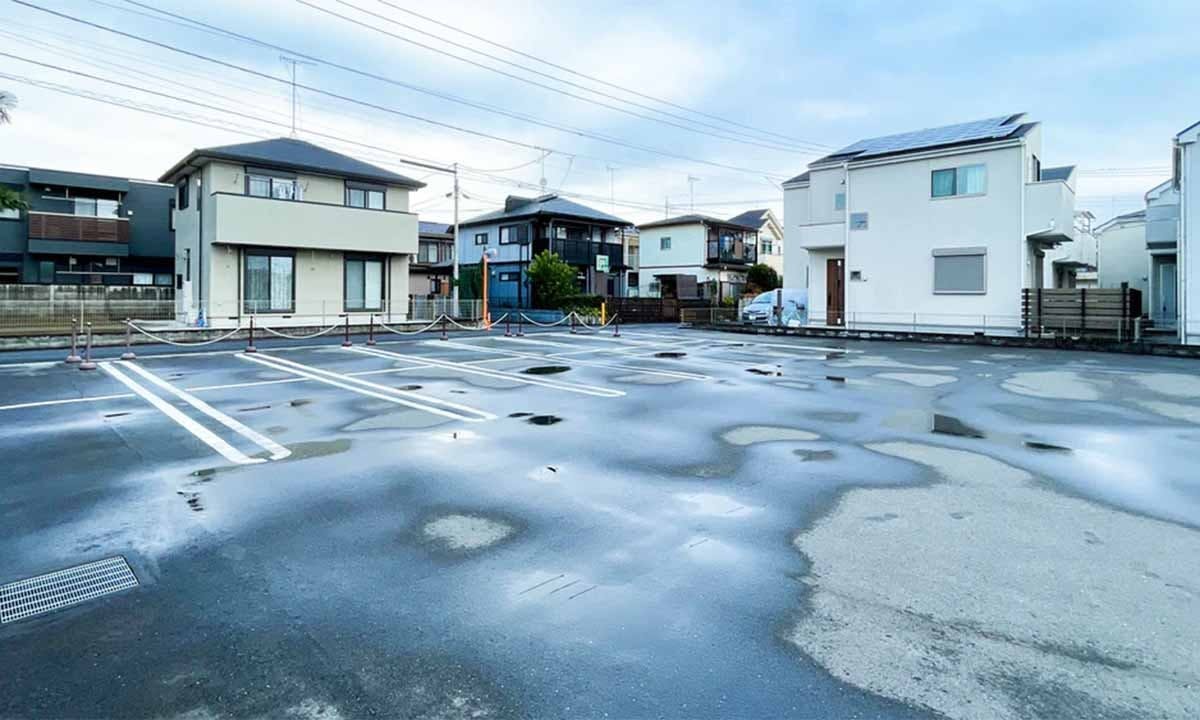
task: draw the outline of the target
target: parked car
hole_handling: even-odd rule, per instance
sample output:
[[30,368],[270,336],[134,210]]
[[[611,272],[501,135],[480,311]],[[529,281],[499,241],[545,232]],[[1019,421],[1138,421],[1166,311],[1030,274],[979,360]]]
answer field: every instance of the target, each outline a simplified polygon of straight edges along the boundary
[[808,294],[806,289],[781,289],[761,293],[743,308],[740,321],[747,324],[783,327],[799,327],[807,323],[807,300]]

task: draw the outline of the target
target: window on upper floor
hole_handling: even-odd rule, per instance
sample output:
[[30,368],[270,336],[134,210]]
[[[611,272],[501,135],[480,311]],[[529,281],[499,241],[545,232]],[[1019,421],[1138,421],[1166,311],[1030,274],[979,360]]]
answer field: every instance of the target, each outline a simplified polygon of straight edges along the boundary
[[481,233],[476,233],[474,237],[474,244],[478,246],[482,245],[486,245],[488,242],[488,233],[483,232]]
[[770,238],[762,238],[760,241],[760,254],[767,255],[773,254],[773,247],[772,242]]
[[385,209],[385,190],[381,188],[362,185],[347,184],[345,195],[345,204],[350,207],[381,210]]
[[835,194],[834,201],[834,210],[839,211],[845,210],[846,204],[846,196],[844,192],[839,192]]
[[295,178],[288,178],[252,173],[248,173],[246,177],[246,194],[251,196],[287,200],[302,200],[302,194],[300,186]]
[[9,209],[0,209],[0,220],[19,220],[21,216],[19,208],[13,208]]
[[529,230],[529,225],[516,225],[501,227],[499,231],[500,235],[499,240],[499,244],[523,244],[527,242]]
[[1041,163],[1039,158],[1035,155],[1031,154],[1030,173],[1030,180],[1033,182],[1039,182],[1041,179]]
[[176,208],[180,210],[187,209],[189,205],[190,185],[190,176],[186,176],[180,180],[176,187]]
[[950,168],[933,170],[931,177],[931,195],[935,198],[985,194],[986,190],[986,166],[982,164],[975,164]]
[[77,216],[113,218],[119,217],[119,202],[115,200],[83,197],[72,197],[73,207],[73,214]]
[[671,250],[671,237],[666,236],[664,237],[660,237],[660,250]]

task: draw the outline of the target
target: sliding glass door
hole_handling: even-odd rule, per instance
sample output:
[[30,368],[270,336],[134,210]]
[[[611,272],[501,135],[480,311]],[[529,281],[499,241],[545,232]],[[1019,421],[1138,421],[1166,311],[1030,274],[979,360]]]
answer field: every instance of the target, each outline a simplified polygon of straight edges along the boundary
[[294,254],[288,251],[271,251],[249,250],[245,254],[244,271],[244,313],[290,313],[295,311],[294,295],[295,293]]

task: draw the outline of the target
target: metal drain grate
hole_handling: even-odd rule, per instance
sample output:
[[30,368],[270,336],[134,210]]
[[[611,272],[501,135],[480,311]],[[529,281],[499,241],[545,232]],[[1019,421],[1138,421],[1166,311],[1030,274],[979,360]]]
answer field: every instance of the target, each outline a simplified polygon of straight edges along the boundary
[[112,593],[137,586],[139,582],[123,556],[108,558],[0,586],[0,623],[8,623],[80,603]]

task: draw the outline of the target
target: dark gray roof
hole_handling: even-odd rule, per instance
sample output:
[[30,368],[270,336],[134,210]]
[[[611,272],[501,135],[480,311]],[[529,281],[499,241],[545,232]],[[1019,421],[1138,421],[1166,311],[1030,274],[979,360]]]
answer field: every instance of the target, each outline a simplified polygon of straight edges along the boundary
[[1074,170],[1076,166],[1060,166],[1062,167],[1041,168],[1040,179],[1043,181],[1050,181],[1059,180],[1064,181],[1068,180],[1071,174]]
[[424,183],[351,157],[296,138],[277,138],[266,140],[192,150],[190,154],[161,176],[160,181],[173,182],[184,166],[199,159],[215,159],[262,165],[270,167],[298,171],[307,171],[364,181],[406,186],[414,189],[424,187]]
[[1022,136],[1037,123],[1021,123],[1024,112],[968,122],[860,140],[812,163],[810,167],[820,164],[894,155],[923,150],[989,142]]
[[632,225],[629,221],[552,194],[531,198],[508,196],[505,202],[505,208],[474,217],[460,223],[460,227],[539,216],[569,218],[609,225]]
[[426,221],[419,221],[419,236],[438,236],[453,237],[453,226],[445,223],[438,223]]
[[744,224],[739,222],[729,221],[710,216],[692,213],[638,225],[639,229],[700,223],[710,225],[730,226],[748,230],[759,231],[759,224]]
[[1176,139],[1181,139],[1183,135],[1200,125],[1200,121],[1193,123],[1176,134]]
[[124,178],[83,173],[35,168],[30,168],[28,174],[30,185],[46,185],[125,192],[129,192],[129,180]]
[[790,184],[805,182],[809,181],[811,173],[808,171],[801,173],[801,174],[787,180],[782,185],[786,186]]
[[750,210],[739,214],[726,221],[731,224],[735,224],[749,226],[753,226],[759,228],[766,219],[767,214],[769,210],[765,208],[763,209]]

